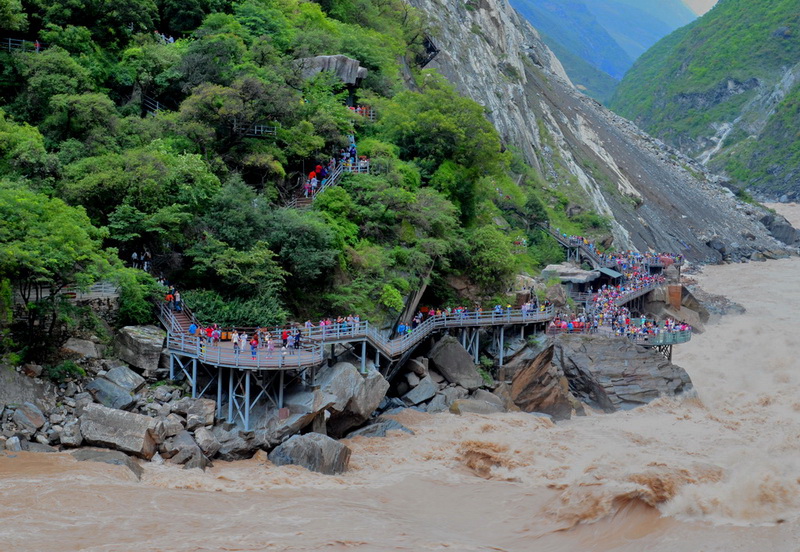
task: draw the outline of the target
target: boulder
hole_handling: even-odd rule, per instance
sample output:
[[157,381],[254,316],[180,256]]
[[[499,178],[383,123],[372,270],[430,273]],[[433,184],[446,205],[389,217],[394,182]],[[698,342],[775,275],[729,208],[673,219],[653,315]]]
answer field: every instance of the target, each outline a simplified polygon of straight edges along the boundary
[[476,389],[484,384],[483,379],[477,371],[471,356],[458,341],[457,339],[451,336],[444,336],[435,344],[428,355],[436,370],[449,382],[458,384],[468,389]]
[[159,362],[167,332],[155,326],[126,326],[117,332],[114,343],[114,347],[118,357],[143,372],[146,378],[155,377],[159,367]]
[[421,380],[418,385],[403,396],[404,402],[408,405],[417,405],[434,397],[438,391],[438,387],[429,376],[427,376]]
[[608,412],[636,407],[661,396],[673,396],[692,389],[692,383],[686,371],[670,362],[654,349],[640,346],[623,337],[617,337],[564,335],[556,337],[552,361],[567,377],[572,394],[583,402],[594,405]]
[[503,407],[496,404],[487,402],[482,400],[468,399],[458,399],[450,405],[449,410],[451,413],[461,415],[466,413],[487,414],[491,414],[506,411]]
[[5,450],[12,452],[18,452],[22,451],[21,444],[19,437],[15,435],[7,439],[5,443]]
[[214,456],[220,449],[221,445],[212,431],[204,427],[196,429],[194,436],[196,443],[200,448],[209,458]]
[[302,77],[308,79],[320,72],[324,71],[332,73],[341,79],[343,83],[353,85],[366,77],[368,71],[367,68],[361,67],[359,61],[340,54],[341,55],[323,55],[307,58],[300,59],[296,62],[301,71]]
[[760,221],[774,238],[788,245],[792,245],[800,241],[800,232],[792,226],[787,219],[780,215],[770,213],[762,217]]
[[413,388],[420,384],[420,378],[415,374],[413,372],[409,372],[405,374],[406,380],[407,384],[408,382],[409,387]]
[[43,369],[42,365],[28,363],[22,366],[22,370],[24,374],[30,377],[37,377],[41,376]]
[[324,435],[313,433],[302,435],[295,435],[269,453],[269,460],[277,466],[288,465],[300,465],[311,471],[330,475],[342,473],[347,470],[351,453],[350,449],[342,443]]
[[385,437],[388,431],[401,431],[414,435],[413,431],[395,420],[391,419],[378,419],[380,420],[348,434],[346,438],[363,437],[370,438],[381,437]]
[[77,461],[85,461],[98,462],[126,467],[134,474],[137,479],[141,479],[144,470],[138,463],[129,456],[119,451],[112,451],[100,449],[88,448],[83,448],[70,453]]
[[109,369],[103,377],[120,387],[131,393],[136,393],[142,389],[145,384],[145,380],[125,365],[119,365]]
[[57,387],[50,382],[34,379],[16,371],[12,368],[0,367],[0,404],[9,405],[16,405],[29,402],[35,405],[43,412],[52,410],[56,406],[57,392]]
[[84,439],[81,434],[79,421],[74,420],[64,425],[60,435],[60,441],[63,446],[70,447],[80,447]]
[[185,420],[178,415],[173,413],[171,413],[162,419],[159,419],[162,425],[161,433],[165,438],[176,435],[185,429]]
[[327,422],[328,431],[334,436],[339,437],[343,435],[351,428],[363,424],[378,407],[389,388],[389,384],[378,371],[369,371],[365,376],[358,373],[357,369],[350,363],[338,363],[332,367],[321,370],[316,381],[321,391],[335,397],[335,401],[330,407],[331,415]]
[[149,417],[96,404],[89,404],[84,407],[80,420],[81,435],[87,443],[115,449],[133,454],[144,459],[150,459],[156,451],[156,438],[154,432],[156,420]]
[[32,434],[44,425],[46,420],[41,410],[31,402],[26,402],[17,408],[12,417],[12,421],[14,421],[21,430],[26,431]]
[[161,453],[164,458],[168,458],[173,463],[183,465],[187,470],[196,467],[204,469],[210,465],[210,463],[192,436],[188,431],[182,431],[175,436],[168,439],[164,444],[165,452]]
[[491,404],[495,404],[499,408],[506,410],[504,402],[501,398],[489,391],[484,389],[478,389],[472,393],[470,398],[476,400],[482,400]]
[[80,339],[72,337],[68,339],[66,343],[62,346],[62,350],[68,354],[79,358],[96,359],[101,358],[95,343],[89,340]]
[[423,357],[419,357],[414,359],[409,359],[407,365],[408,370],[413,373],[419,378],[423,378],[428,375],[428,359]]
[[88,392],[91,393],[95,400],[105,406],[117,409],[128,409],[134,405],[136,401],[129,391],[107,379],[100,377],[88,383],[85,387]]
[[211,431],[214,437],[220,445],[217,453],[220,458],[228,461],[249,458],[254,450],[254,446],[249,439],[245,439],[240,431],[236,429],[228,430],[219,425],[213,427]]
[[525,367],[517,372],[512,382],[510,394],[513,401],[523,412],[544,412],[559,420],[570,419],[576,401],[569,391],[569,383],[563,371],[553,364],[554,347],[550,346],[541,353]]
[[22,451],[28,452],[47,453],[52,453],[57,452],[57,449],[44,443],[27,441],[28,440],[22,440],[20,443]]
[[187,427],[191,429],[202,426],[213,425],[216,412],[216,401],[210,399],[185,397],[170,404],[172,411],[186,415]]

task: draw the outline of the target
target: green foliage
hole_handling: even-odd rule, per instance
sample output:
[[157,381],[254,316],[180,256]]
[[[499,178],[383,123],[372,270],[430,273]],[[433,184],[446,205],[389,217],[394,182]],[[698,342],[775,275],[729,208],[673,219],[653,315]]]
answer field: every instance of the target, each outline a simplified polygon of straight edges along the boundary
[[44,368],[43,373],[48,379],[57,383],[62,383],[67,380],[78,379],[86,377],[86,371],[71,360],[66,360],[55,366],[46,365]]
[[209,290],[188,290],[182,296],[183,300],[192,307],[194,313],[200,321],[207,324],[216,323],[226,327],[241,326],[247,326],[252,327],[281,325],[286,321],[287,313],[279,300],[273,294],[266,294],[244,299],[239,297],[223,298],[219,293]]
[[466,259],[470,277],[486,290],[491,291],[498,291],[504,289],[513,273],[515,268],[515,263],[508,238],[500,230],[487,226],[478,229],[471,234],[468,239],[468,248]]
[[119,307],[117,324],[122,325],[139,325],[152,323],[154,319],[154,302],[162,295],[162,291],[153,277],[145,272],[129,268],[120,268],[113,274],[113,280],[119,288]]
[[[663,39],[637,61],[621,83],[610,105],[620,114],[635,121],[646,130],[673,144],[686,147],[701,146],[695,139],[715,134],[714,123],[731,122],[740,117],[758,87],[764,89],[784,78],[786,69],[796,64],[800,54],[800,42],[797,37],[800,13],[794,0],[771,0],[760,2],[728,0],[720,3],[702,18]],[[742,185],[753,183],[768,187],[774,192],[788,189],[793,181],[797,147],[797,137],[793,123],[785,124],[783,117],[792,113],[792,99],[788,98],[771,118],[763,136],[751,144],[750,129],[762,126],[761,122],[750,125],[743,119],[742,126],[748,131],[730,134],[724,143],[726,150],[715,168],[725,168]]]

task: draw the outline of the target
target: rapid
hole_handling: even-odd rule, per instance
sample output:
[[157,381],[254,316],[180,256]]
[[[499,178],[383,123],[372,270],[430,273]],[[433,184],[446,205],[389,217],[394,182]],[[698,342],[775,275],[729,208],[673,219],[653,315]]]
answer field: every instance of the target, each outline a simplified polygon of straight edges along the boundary
[[[585,550],[608,551],[757,550],[800,551],[800,351],[796,336],[800,321],[800,257],[769,262],[706,267],[696,278],[704,289],[743,305],[747,313],[726,315],[712,322],[688,344],[676,347],[672,361],[688,370],[696,392],[677,399],[662,398],[635,410],[610,414],[594,413],[556,424],[524,413],[461,416],[407,411],[398,418],[416,433],[346,441],[353,451],[349,471],[342,476],[323,476],[295,467],[273,467],[258,457],[248,461],[218,462],[206,472],[146,463],[141,483],[124,467],[76,461],[68,454],[0,453],[0,551],[112,551],[413,550],[514,551]],[[800,226],[800,205],[774,206]]]

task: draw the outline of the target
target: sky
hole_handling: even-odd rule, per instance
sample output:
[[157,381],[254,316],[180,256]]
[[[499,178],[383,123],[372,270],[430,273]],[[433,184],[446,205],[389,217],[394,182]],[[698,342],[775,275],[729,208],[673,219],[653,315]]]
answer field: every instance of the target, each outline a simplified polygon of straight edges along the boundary
[[688,5],[693,11],[699,15],[703,15],[705,13],[709,10],[716,4],[718,0],[684,0],[684,3]]

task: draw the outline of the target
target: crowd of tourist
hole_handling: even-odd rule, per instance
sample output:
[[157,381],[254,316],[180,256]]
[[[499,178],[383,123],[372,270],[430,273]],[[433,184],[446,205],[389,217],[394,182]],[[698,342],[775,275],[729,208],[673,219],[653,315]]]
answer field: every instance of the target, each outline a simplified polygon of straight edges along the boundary
[[324,162],[317,163],[315,167],[308,175],[303,185],[303,194],[306,198],[315,196],[318,192],[323,190],[326,186],[330,177],[339,165],[346,172],[355,172],[364,173],[369,172],[369,159],[365,156],[359,156],[354,136],[349,136],[350,145],[346,148],[341,149],[338,156],[334,156]]

